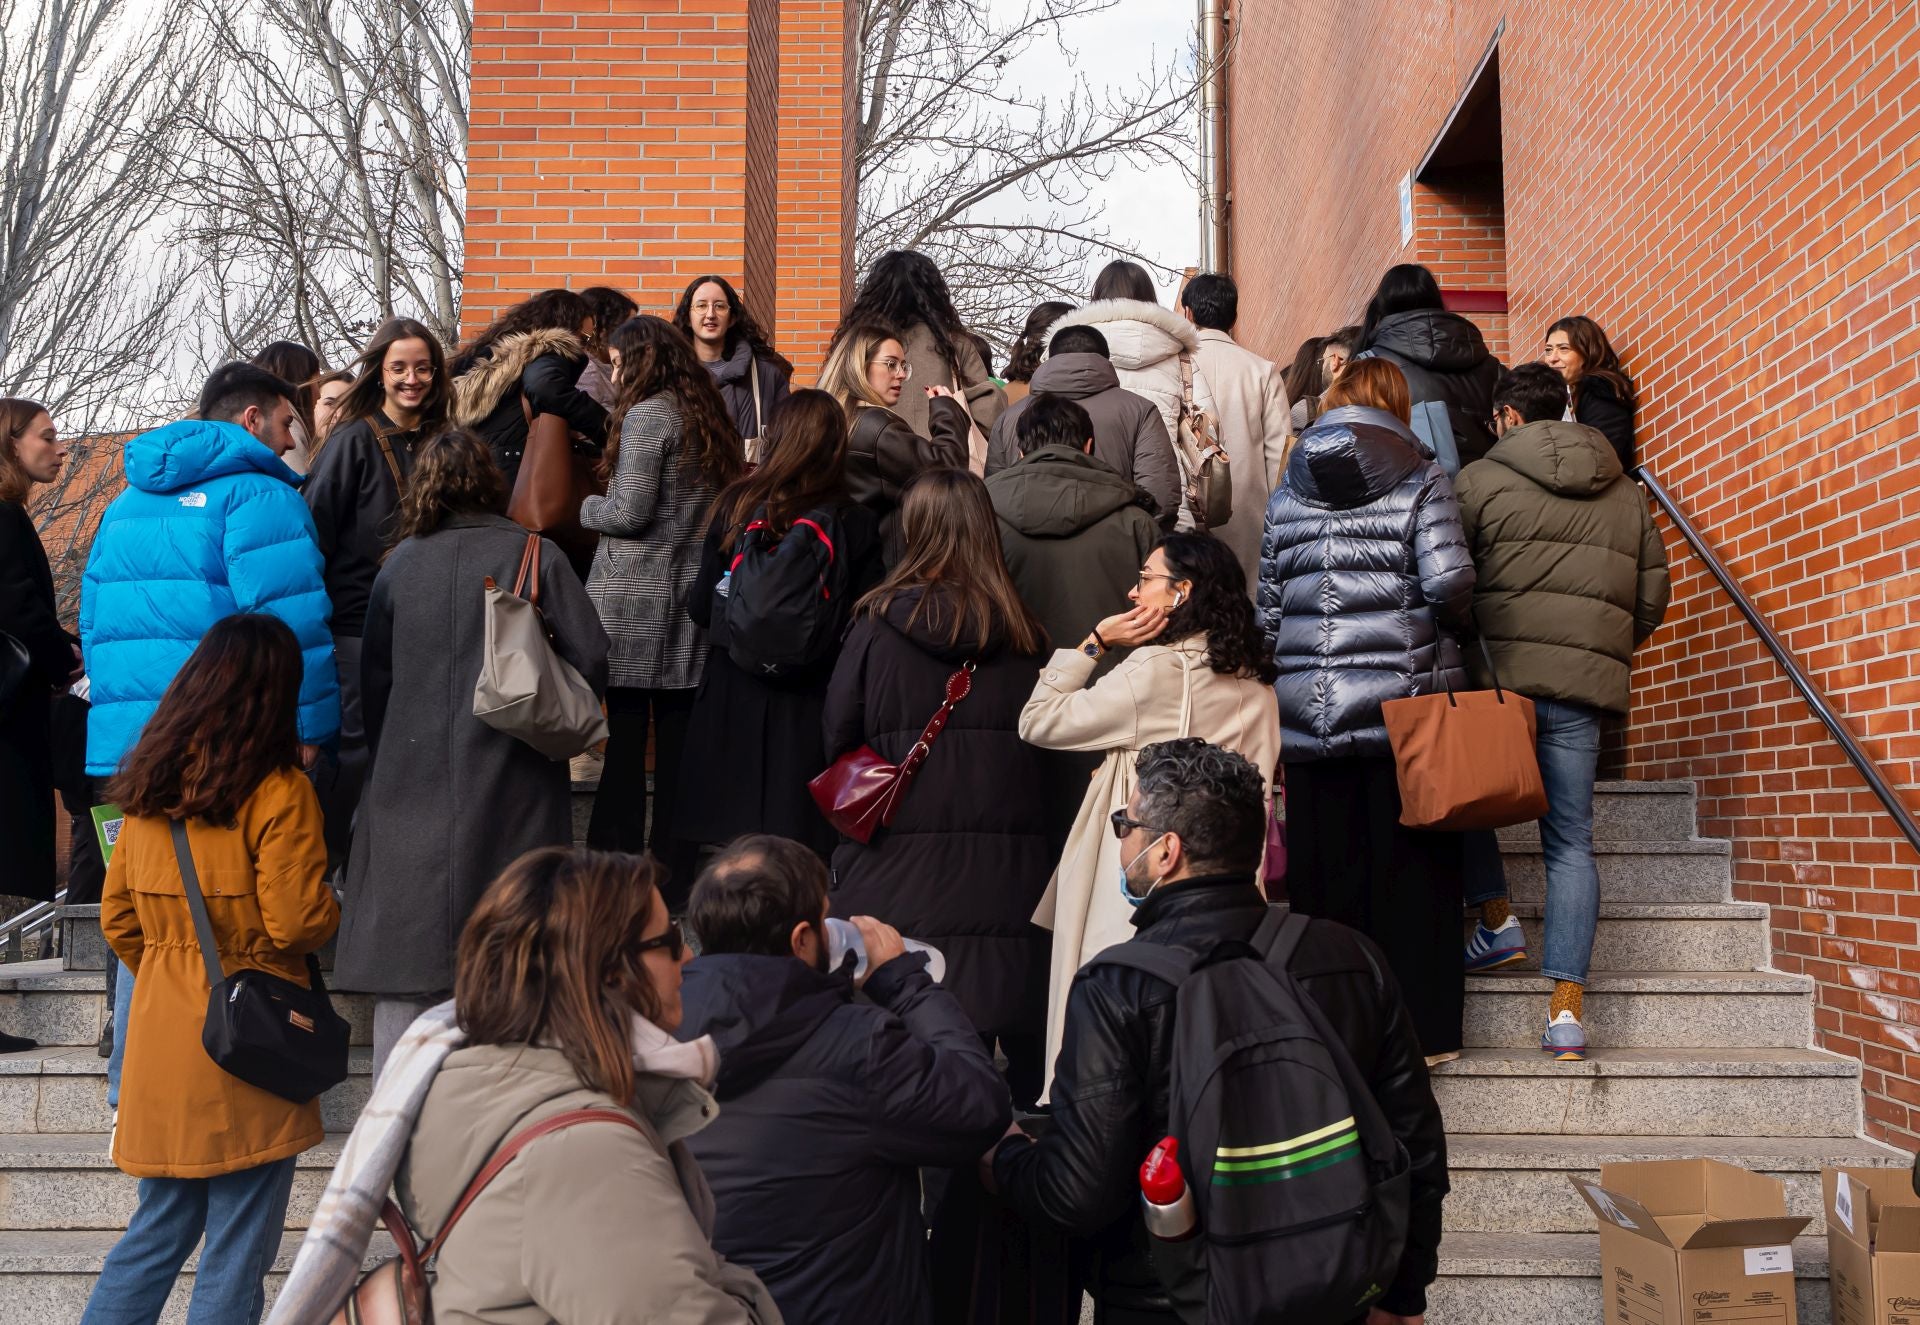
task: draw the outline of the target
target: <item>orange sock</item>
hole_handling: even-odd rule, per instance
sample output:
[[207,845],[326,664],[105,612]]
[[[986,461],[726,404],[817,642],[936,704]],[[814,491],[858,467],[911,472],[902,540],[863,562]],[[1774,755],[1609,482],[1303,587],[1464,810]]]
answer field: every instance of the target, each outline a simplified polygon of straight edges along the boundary
[[1481,923],[1490,930],[1498,929],[1511,915],[1508,898],[1494,898],[1481,903]]
[[1570,981],[1556,981],[1550,1005],[1549,1016],[1550,1021],[1564,1011],[1571,1012],[1577,1020],[1582,1016],[1583,985]]

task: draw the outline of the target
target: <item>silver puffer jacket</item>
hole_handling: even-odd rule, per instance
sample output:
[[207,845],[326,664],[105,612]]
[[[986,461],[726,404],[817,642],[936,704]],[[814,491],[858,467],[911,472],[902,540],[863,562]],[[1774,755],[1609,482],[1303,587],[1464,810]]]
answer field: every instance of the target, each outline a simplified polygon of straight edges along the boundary
[[1300,437],[1267,510],[1257,600],[1260,625],[1274,645],[1285,762],[1304,762],[1337,757],[1385,757],[1391,753],[1381,714],[1382,701],[1438,690],[1435,657],[1455,689],[1469,686],[1456,639],[1470,618],[1475,573],[1450,480],[1399,419],[1383,410],[1349,406],[1327,411]]

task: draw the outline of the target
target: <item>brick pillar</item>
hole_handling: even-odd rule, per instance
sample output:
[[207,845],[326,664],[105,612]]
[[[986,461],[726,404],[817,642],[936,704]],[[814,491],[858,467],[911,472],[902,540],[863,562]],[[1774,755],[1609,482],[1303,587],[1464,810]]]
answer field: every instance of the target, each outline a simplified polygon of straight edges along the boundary
[[734,279],[787,354],[814,366],[845,291],[852,211],[848,113],[851,61],[845,0],[475,0],[463,324],[469,334],[505,306],[540,288],[607,284],[632,291],[646,312],[667,315],[686,280],[712,270]]

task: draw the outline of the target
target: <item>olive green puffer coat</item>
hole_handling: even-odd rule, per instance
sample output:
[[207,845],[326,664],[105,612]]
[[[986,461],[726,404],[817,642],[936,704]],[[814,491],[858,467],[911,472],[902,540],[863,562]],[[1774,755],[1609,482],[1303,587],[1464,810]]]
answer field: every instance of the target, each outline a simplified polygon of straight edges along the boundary
[[[1619,714],[1628,710],[1631,652],[1658,628],[1668,608],[1670,589],[1666,551],[1639,486],[1625,477],[1616,453],[1604,435],[1586,425],[1557,421],[1533,422],[1506,434],[1483,458],[1463,468],[1456,485],[1463,527],[1476,567],[1474,614],[1504,684],[1530,697],[1576,702]],[[1467,654],[1479,684],[1489,683],[1477,650]]]

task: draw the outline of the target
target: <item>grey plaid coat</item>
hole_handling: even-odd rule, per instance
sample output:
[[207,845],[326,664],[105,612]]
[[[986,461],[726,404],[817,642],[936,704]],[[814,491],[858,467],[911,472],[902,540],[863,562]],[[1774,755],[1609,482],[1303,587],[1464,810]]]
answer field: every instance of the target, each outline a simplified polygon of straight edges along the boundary
[[623,419],[616,467],[605,496],[588,496],[582,504],[581,524],[602,534],[585,587],[611,639],[610,686],[649,689],[690,689],[699,686],[707,649],[703,631],[688,618],[685,605],[698,567],[708,508],[716,494],[708,485],[681,469],[682,425],[677,404],[664,393],[637,403]]

